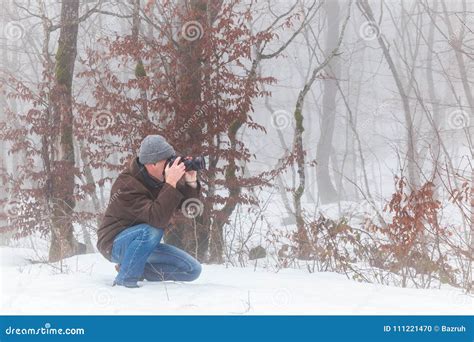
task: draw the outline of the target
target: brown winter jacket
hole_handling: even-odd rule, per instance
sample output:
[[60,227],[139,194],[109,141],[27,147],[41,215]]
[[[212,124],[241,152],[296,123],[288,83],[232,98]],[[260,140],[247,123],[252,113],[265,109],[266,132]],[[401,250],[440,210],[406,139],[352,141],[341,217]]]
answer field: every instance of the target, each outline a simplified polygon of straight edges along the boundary
[[129,227],[142,223],[146,223],[154,227],[166,229],[169,225],[169,221],[176,209],[179,209],[184,201],[189,198],[198,198],[201,187],[199,181],[197,188],[193,188],[182,181],[178,182],[175,188],[166,183],[153,180],[146,171],[143,165],[138,163],[138,158],[134,158],[128,166],[126,170],[120,174],[112,186],[110,200],[107,208],[97,233],[98,237],[97,248],[105,258],[111,261],[111,252],[114,239],[119,233]]

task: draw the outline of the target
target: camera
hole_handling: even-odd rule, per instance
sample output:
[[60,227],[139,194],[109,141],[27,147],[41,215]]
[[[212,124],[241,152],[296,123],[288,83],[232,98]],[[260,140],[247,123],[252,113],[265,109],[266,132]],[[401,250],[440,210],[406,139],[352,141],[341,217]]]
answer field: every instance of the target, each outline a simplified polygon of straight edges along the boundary
[[[205,161],[203,156],[199,156],[197,157],[188,158],[184,157],[181,157],[179,164],[184,162],[185,167],[185,171],[192,171],[190,170],[198,171],[206,168],[206,166]],[[169,158],[168,158],[166,163],[165,166],[171,165],[175,161],[178,156],[173,156]]]

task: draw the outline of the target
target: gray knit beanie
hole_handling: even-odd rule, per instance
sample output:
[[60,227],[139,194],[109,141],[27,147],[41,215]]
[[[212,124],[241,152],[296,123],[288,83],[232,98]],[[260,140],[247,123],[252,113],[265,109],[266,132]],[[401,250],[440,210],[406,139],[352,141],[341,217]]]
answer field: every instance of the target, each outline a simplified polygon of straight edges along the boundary
[[148,135],[142,142],[139,151],[139,160],[141,164],[153,164],[161,160],[165,160],[174,155],[175,155],[175,151],[171,145],[160,135]]

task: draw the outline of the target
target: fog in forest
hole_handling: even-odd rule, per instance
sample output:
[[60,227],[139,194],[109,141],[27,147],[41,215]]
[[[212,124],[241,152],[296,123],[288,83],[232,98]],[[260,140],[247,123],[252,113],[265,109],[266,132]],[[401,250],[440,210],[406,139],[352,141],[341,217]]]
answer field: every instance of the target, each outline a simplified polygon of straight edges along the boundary
[[97,230],[108,203],[118,196],[111,191],[112,182],[136,154],[145,135],[160,134],[166,138],[182,156],[204,156],[207,168],[199,173],[204,195],[176,214],[164,240],[187,251],[203,263],[239,266],[260,265],[276,271],[285,268],[337,272],[355,280],[407,287],[431,288],[447,284],[468,290],[472,287],[474,147],[474,2],[470,0],[373,1],[363,0],[302,1],[108,0],[55,1],[39,0],[2,0],[0,39],[0,115],[1,245],[35,249],[39,260],[52,263],[78,254],[96,253]]

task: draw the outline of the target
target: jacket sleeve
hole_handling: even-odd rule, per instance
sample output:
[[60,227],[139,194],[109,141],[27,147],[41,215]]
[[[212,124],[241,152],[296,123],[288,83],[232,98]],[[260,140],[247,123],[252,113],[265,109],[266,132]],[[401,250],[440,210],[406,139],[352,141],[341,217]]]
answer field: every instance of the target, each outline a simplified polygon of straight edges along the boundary
[[120,189],[120,193],[119,197],[121,202],[120,209],[124,211],[121,213],[135,222],[146,223],[158,228],[164,228],[168,225],[169,221],[175,210],[181,203],[184,196],[180,191],[165,183],[159,193],[155,200],[140,188],[137,188],[136,184],[130,186],[126,186]]

